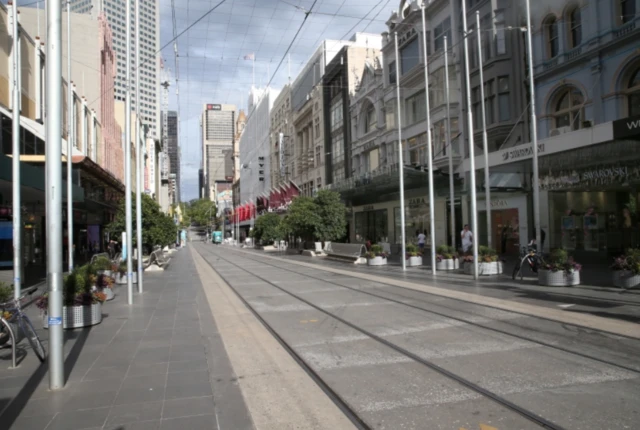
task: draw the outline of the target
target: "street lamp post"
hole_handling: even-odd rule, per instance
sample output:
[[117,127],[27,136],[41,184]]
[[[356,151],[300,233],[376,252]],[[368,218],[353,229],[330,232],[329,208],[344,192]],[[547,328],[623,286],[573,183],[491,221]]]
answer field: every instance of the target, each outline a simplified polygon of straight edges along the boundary
[[20,75],[21,71],[19,31],[17,4],[15,0],[12,6],[12,61],[13,71],[12,94],[12,212],[13,248],[13,270],[14,296],[17,300],[21,294],[22,256],[22,247],[21,192],[20,157],[20,118],[21,80]]
[[402,140],[401,101],[400,88],[400,71],[399,67],[400,59],[398,45],[398,36],[396,31],[394,34],[396,63],[395,67],[396,71],[396,82],[398,134],[398,160],[399,170],[400,204],[401,228],[401,258],[403,271],[406,270],[406,242],[405,219],[404,177],[403,149]]
[[483,71],[483,55],[481,38],[480,17],[480,12],[476,11],[477,38],[479,67],[480,93],[482,119],[484,163],[485,165],[484,171],[485,189],[486,212],[487,236],[487,244],[490,249],[492,246],[492,231],[491,208],[490,185],[490,179],[488,157],[488,134],[487,136],[485,97]]

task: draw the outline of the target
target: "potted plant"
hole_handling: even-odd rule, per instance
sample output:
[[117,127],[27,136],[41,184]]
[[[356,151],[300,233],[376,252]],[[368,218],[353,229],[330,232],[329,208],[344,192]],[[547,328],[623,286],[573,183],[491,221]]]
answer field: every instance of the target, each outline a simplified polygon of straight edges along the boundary
[[458,255],[454,247],[445,245],[441,245],[436,248],[436,270],[454,270],[459,269],[459,262]]
[[[8,322],[15,337],[16,343],[17,343],[23,338],[23,334],[18,325],[14,314],[6,309],[12,306],[8,303],[12,301],[14,294],[14,290],[13,286],[3,282],[0,282],[0,310],[3,319],[4,319]],[[11,335],[4,329],[0,335],[0,345],[4,345],[11,340]]]
[[91,264],[96,271],[96,275],[103,275],[112,276],[112,268],[113,264],[108,258],[104,257],[99,257]]
[[406,255],[407,263],[408,267],[421,266],[423,263],[422,253],[419,250],[417,246],[413,244],[408,244],[406,247]]
[[376,244],[370,247],[370,251],[366,253],[367,265],[372,266],[378,266],[387,265],[387,260],[388,254],[384,252],[382,246]]
[[[91,287],[88,282],[83,273],[83,268],[80,268],[65,276],[63,283],[63,305],[62,322],[63,328],[74,328],[91,326],[102,322],[102,304],[106,299],[105,294],[96,290],[92,291]],[[43,326],[48,329],[48,292],[37,300],[36,305],[43,313]]]
[[[495,249],[484,246],[480,246],[478,250],[478,269],[479,275],[497,275],[503,273],[503,266]],[[464,268],[466,274],[474,274],[473,256],[465,256],[464,259],[465,263]]]
[[538,270],[538,284],[545,286],[572,286],[580,284],[580,275],[581,265],[575,262],[572,257],[568,255],[567,251],[563,249],[557,249],[552,251],[547,261],[544,262]]
[[[127,276],[126,278],[127,270],[127,261],[123,260],[119,265],[117,271],[115,279],[115,283],[119,285],[123,285],[127,284]],[[132,263],[133,272],[132,275],[132,283],[137,284],[137,260],[133,258]]]
[[627,289],[636,287],[636,286],[640,285],[640,249],[628,249],[626,254],[619,257],[614,260],[614,263],[611,267],[613,271],[613,282],[614,286]]
[[98,276],[97,283],[97,290],[105,295],[107,301],[113,300],[115,296],[113,289],[113,284],[115,283],[115,279],[109,276],[103,274]]

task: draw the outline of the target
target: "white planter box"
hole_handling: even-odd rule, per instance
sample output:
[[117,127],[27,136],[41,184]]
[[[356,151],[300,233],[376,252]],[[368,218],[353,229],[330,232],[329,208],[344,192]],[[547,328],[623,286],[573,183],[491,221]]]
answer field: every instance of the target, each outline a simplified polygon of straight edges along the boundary
[[113,277],[113,272],[110,270],[97,270],[97,275],[104,275],[109,277]]
[[[115,283],[119,285],[126,285],[127,283],[126,275],[121,275],[120,273],[116,273],[115,276]],[[137,284],[137,272],[133,272],[132,282],[133,284]]]
[[571,286],[580,285],[580,271],[574,271],[570,273],[566,273],[565,271],[557,271],[555,272],[547,270],[538,269],[538,284],[544,286],[555,286],[553,287]]
[[640,275],[635,275],[630,271],[618,270],[613,272],[613,285],[616,287],[628,289],[633,288],[640,285]]
[[[88,306],[69,306],[71,307],[64,306],[62,316],[64,329],[86,327],[98,324],[102,321],[102,303],[96,303]],[[48,315],[45,311],[43,315],[43,324],[44,328],[48,328]]]
[[[479,276],[485,276],[498,275],[503,273],[503,265],[501,261],[491,262],[490,263],[482,262],[478,263]],[[474,275],[474,266],[473,262],[469,262],[464,265],[464,273],[470,275]]]
[[442,271],[452,270],[456,270],[459,269],[459,259],[444,259],[446,260],[436,261],[436,269]]
[[368,258],[367,261],[367,265],[370,266],[380,266],[387,265],[387,258],[381,257],[375,257],[373,258]]
[[418,266],[422,266],[423,264],[423,257],[419,256],[415,256],[417,257],[409,257],[407,260],[407,266],[412,267]]
[[106,300],[109,301],[114,299],[115,298],[115,294],[112,288],[103,288],[101,292],[105,294],[106,296]]

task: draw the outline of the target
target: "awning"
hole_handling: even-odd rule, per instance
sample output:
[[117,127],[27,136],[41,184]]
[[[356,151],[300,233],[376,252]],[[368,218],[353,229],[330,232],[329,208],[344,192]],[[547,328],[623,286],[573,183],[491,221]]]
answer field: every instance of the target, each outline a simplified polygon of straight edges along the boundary
[[497,188],[508,189],[520,189],[524,188],[524,186],[521,179],[522,175],[518,173],[490,173],[490,179],[489,177],[490,187],[493,189]]

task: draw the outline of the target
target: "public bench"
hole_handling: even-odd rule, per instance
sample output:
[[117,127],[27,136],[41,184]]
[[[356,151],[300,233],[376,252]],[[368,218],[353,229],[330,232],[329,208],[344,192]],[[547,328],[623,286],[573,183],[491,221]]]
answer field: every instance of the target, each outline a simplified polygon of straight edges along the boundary
[[153,263],[161,269],[166,269],[169,265],[171,259],[166,257],[163,251],[160,249],[153,252],[150,256],[148,266],[150,267]]
[[362,262],[366,253],[366,247],[362,244],[356,244],[338,243],[332,242],[330,245],[325,251],[328,257],[336,260],[347,261],[357,264]]

